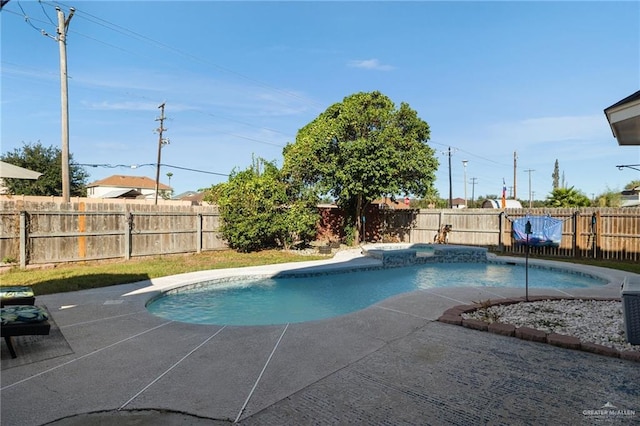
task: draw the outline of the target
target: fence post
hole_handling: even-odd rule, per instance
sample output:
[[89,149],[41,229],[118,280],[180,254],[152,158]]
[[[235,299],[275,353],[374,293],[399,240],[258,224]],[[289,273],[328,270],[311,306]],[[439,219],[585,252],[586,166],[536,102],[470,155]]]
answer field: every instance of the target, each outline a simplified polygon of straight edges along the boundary
[[125,250],[124,256],[125,260],[130,260],[131,256],[131,245],[133,222],[133,212],[126,212],[125,216],[124,235],[124,242]]
[[602,252],[601,248],[602,240],[601,242],[602,229],[601,212],[598,210],[595,217],[594,231],[595,233],[594,238],[595,244],[595,248],[594,259],[602,259]]
[[579,225],[579,219],[580,213],[577,209],[572,216],[573,221],[572,228],[573,235],[572,238],[572,243],[573,257],[576,258],[582,257],[579,255],[580,247],[578,241],[581,235],[581,229]]
[[19,220],[20,248],[20,269],[26,269],[27,261],[27,230],[26,211],[21,211]]
[[196,225],[197,229],[196,234],[196,249],[197,253],[201,253],[202,249],[203,235],[203,217],[202,213],[198,213],[196,219]]
[[505,212],[501,211],[499,214],[498,236],[498,248],[499,252],[503,252],[505,251],[504,240],[504,224]]
[[[87,216],[84,214],[78,214],[78,231],[80,235],[78,237],[78,257],[82,259],[86,257],[86,253],[87,239],[86,235],[81,235],[86,233],[86,224]],[[86,211],[86,206],[84,202],[78,202],[78,212],[82,212]]]

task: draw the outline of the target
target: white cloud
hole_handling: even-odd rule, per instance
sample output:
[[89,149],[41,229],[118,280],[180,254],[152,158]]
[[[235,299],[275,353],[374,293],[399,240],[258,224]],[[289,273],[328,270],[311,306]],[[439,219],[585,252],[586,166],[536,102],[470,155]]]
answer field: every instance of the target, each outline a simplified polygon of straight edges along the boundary
[[366,60],[355,60],[349,61],[348,65],[349,67],[383,71],[389,71],[395,69],[393,66],[380,63],[379,59],[368,59]]

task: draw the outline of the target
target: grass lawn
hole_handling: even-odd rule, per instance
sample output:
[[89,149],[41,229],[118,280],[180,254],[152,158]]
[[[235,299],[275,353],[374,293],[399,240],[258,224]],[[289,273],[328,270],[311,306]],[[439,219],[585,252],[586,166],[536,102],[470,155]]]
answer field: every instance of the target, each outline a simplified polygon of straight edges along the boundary
[[22,270],[18,268],[13,268],[6,272],[0,274],[0,286],[21,285],[32,285],[35,295],[41,295],[101,287],[135,282],[153,278],[203,270],[230,268],[322,259],[328,256],[306,256],[287,251],[269,250],[253,253],[240,253],[230,250],[223,250],[197,254],[165,256],[124,261],[120,260],[95,262],[87,262],[56,265],[52,267]]

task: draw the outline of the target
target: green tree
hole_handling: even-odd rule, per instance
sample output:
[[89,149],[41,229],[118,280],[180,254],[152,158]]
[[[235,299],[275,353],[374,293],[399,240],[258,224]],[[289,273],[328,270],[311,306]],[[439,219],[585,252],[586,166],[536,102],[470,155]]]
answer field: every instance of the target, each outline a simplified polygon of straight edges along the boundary
[[287,250],[292,244],[307,243],[315,238],[319,214],[314,194],[302,187],[284,179],[281,172],[274,163],[259,159],[254,165],[243,171],[238,172],[234,171],[230,176],[228,182],[214,186],[207,191],[206,200],[218,204],[222,220],[221,232],[230,247],[241,252],[248,252],[275,247],[283,247]]
[[448,208],[448,200],[442,199],[438,192],[436,188],[431,188],[424,196],[424,198],[417,198],[411,199],[410,203],[410,207],[416,209],[441,208]]
[[627,190],[632,190],[636,188],[640,187],[640,180],[636,180],[632,181],[626,185],[625,185],[624,189]]
[[[11,194],[42,196],[62,196],[62,154],[61,149],[54,147],[45,147],[39,141],[34,144],[23,143],[22,147],[1,155],[0,160],[24,168],[43,173],[37,180],[31,180],[7,178],[5,184]],[[82,167],[73,163],[73,156],[69,154],[69,164],[70,196],[86,196],[86,182],[89,175]]]
[[545,205],[548,207],[557,208],[580,207],[585,207],[590,206],[591,202],[587,196],[579,191],[574,189],[574,187],[567,188],[557,188],[553,190],[550,196],[546,198]]
[[607,191],[597,196],[594,201],[594,205],[598,207],[620,207],[622,200],[622,194],[618,191],[608,189]]
[[553,175],[552,173],[553,184],[553,188],[554,190],[560,187],[560,180],[559,163],[557,159],[555,161]]
[[283,172],[295,180],[314,187],[321,194],[328,194],[347,212],[349,219],[347,226],[355,229],[355,242],[359,242],[362,226],[361,217],[367,204],[379,197],[390,197],[410,195],[422,197],[432,192],[438,163],[433,150],[426,144],[430,136],[429,126],[404,102],[397,109],[391,100],[378,91],[367,93],[356,93],[345,98],[342,102],[334,104],[298,132],[295,143],[289,144],[284,148],[284,159]]

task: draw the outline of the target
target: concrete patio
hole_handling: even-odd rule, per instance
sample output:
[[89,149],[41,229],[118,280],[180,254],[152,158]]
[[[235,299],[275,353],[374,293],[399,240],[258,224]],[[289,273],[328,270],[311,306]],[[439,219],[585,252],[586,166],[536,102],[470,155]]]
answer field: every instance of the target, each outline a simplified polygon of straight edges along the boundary
[[[575,424],[596,422],[602,407],[614,405],[618,414],[609,413],[600,419],[640,423],[640,369],[638,363],[469,329],[435,321],[448,308],[473,301],[523,296],[524,288],[438,288],[399,295],[358,312],[321,321],[273,326],[243,327],[196,325],[164,320],[148,313],[144,304],[157,293],[187,283],[229,276],[258,276],[291,269],[310,271],[336,267],[350,269],[373,266],[378,261],[360,256],[358,252],[346,252],[331,260],[250,268],[201,272],[105,288],[37,297],[36,304],[46,305],[63,337],[63,345],[50,358],[37,360],[36,347],[24,347],[17,341],[18,358],[13,361],[2,343],[1,425],[152,425],[218,424],[235,422],[248,425],[363,424],[423,425],[458,424]],[[579,267],[610,280],[607,286],[581,290],[529,289],[530,295],[620,297],[620,283],[628,273],[600,268]]]

